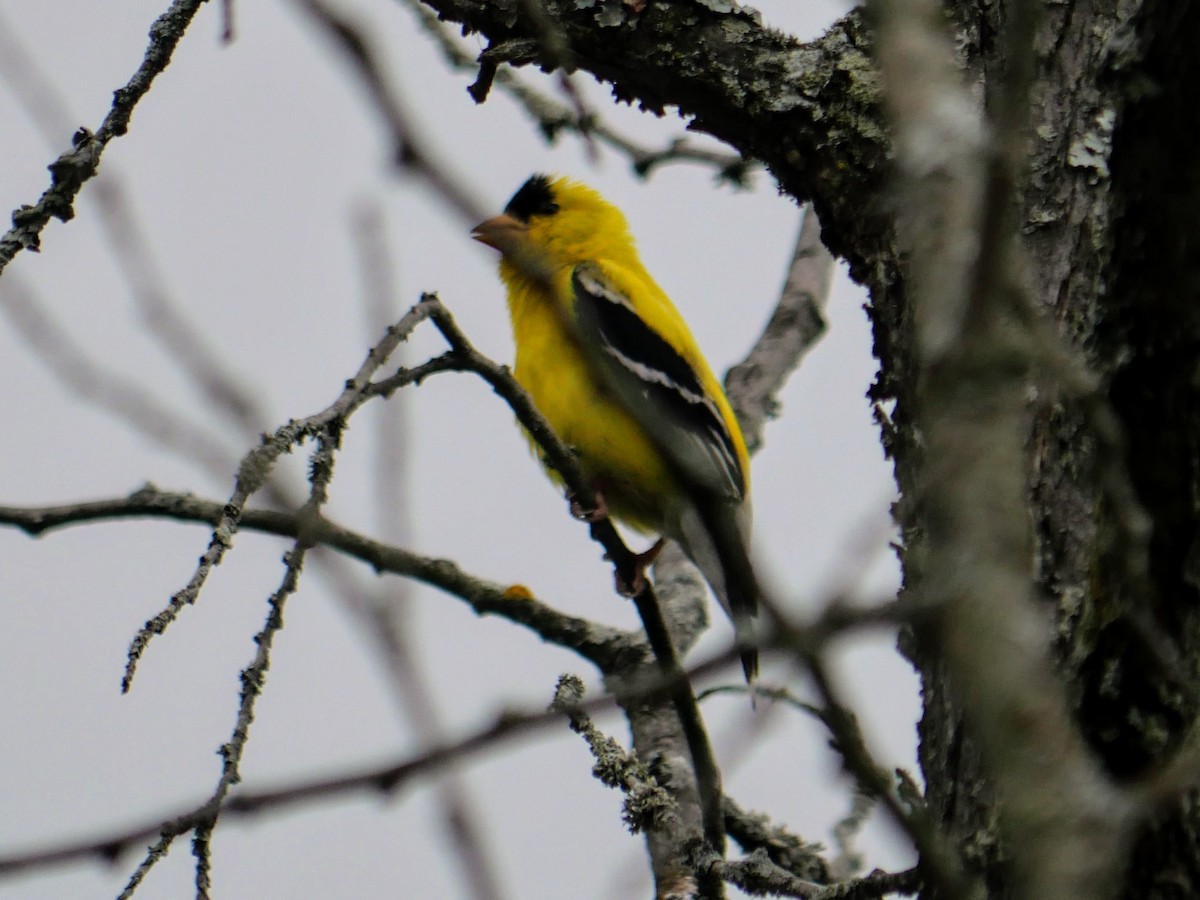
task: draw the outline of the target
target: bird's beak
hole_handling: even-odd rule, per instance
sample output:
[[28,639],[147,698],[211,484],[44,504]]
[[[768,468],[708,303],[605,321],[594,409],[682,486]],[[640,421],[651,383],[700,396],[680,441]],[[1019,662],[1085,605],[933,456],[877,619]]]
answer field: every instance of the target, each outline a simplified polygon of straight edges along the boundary
[[506,214],[501,214],[479,224],[472,230],[471,235],[474,239],[507,255],[523,242],[528,232],[528,226],[515,218]]

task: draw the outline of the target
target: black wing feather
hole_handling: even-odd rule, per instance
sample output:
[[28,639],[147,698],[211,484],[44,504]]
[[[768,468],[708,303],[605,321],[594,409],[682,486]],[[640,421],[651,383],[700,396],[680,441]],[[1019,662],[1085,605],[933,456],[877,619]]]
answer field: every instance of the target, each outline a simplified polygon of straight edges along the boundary
[[693,487],[727,500],[741,500],[745,491],[745,480],[735,445],[718,407],[706,393],[691,365],[635,312],[628,298],[613,286],[596,265],[583,263],[572,272],[576,319],[585,353],[623,404]]

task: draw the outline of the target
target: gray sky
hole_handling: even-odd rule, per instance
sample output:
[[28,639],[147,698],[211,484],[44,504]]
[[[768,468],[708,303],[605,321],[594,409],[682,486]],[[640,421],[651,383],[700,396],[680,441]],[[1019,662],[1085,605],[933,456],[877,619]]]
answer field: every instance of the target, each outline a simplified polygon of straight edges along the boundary
[[[48,226],[40,255],[24,253],[7,269],[91,357],[211,433],[236,459],[247,440],[212,410],[148,330],[100,226],[99,181],[115,182],[131,203],[175,304],[264,408],[263,431],[326,407],[379,335],[367,325],[354,218],[367,207],[383,215],[399,311],[435,289],[482,351],[509,361],[512,340],[492,257],[421,185],[388,172],[382,132],[344,68],[288,2],[236,3],[237,41],[221,46],[219,3],[203,8],[172,64],[134,114],[129,134],[110,143],[98,182],[85,186],[76,221]],[[280,574],[284,542],[244,532],[194,608],[149,647],[130,695],[118,694],[126,648],[136,629],[186,583],[209,535],[200,527],[144,521],[81,527],[34,539],[0,530],[0,805],[0,855],[126,826],[203,799],[213,787],[236,708],[237,680]],[[714,186],[711,171],[691,164],[666,167],[642,184],[608,151],[595,165],[571,136],[550,148],[500,91],[477,108],[399,3],[357,2],[426,138],[488,207],[497,210],[532,171],[562,172],[590,182],[626,211],[648,266],[685,314],[715,369],[723,371],[748,350],[776,299],[800,217],[761,173],[750,192]],[[609,569],[530,456],[506,409],[479,380],[443,374],[391,401],[403,404],[405,438],[395,451],[410,544],[491,580],[521,582],[565,612],[633,627],[634,611],[612,594]],[[859,576],[864,598],[882,598],[896,581],[885,529],[891,482],[864,394],[875,370],[860,292],[840,273],[830,305],[830,332],[788,387],[753,469],[756,549],[768,578],[799,613]],[[257,788],[393,758],[419,749],[354,621],[312,566],[285,618],[243,766],[244,784]],[[618,796],[592,779],[586,746],[563,728],[492,754],[464,770],[509,898],[647,896],[642,841],[620,830]],[[220,825],[214,843],[216,897],[459,897],[463,888],[437,829],[432,791],[422,786],[383,804],[373,797],[322,804],[276,818]],[[0,323],[7,442],[0,474],[0,503],[38,505],[124,495],[145,482],[223,500],[231,484],[132,431],[55,378],[4,318]],[[145,52],[146,31],[167,0],[0,0],[1,29],[18,38],[67,107],[51,144],[0,80],[0,207],[32,202],[47,185],[46,167],[80,124],[95,128]],[[476,727],[505,706],[544,706],[562,670],[594,678],[585,664],[500,619],[479,620],[456,600],[421,587],[409,590],[420,653],[450,734]],[[772,716],[763,739],[748,749],[739,738],[749,722],[744,700],[717,698],[705,704],[731,796],[822,842],[846,808],[845,785],[820,729],[790,713]],[[839,662],[868,733],[885,762],[912,767],[916,684],[887,636],[847,643]],[[330,512],[345,524],[373,532],[379,520],[375,459],[377,408],[356,415],[339,458]],[[0,898],[114,897],[138,861],[133,853],[111,868],[92,863],[0,882]],[[578,76],[589,102],[612,124],[646,144],[680,133],[681,122],[609,107],[606,90]],[[766,21],[806,38],[844,9],[841,3],[760,0]],[[188,897],[194,873],[185,841],[148,878],[139,898]],[[906,865],[909,852],[881,826],[864,837],[868,868]],[[731,637],[720,613],[697,655],[718,651]],[[414,362],[441,348],[427,327],[405,352]],[[352,567],[361,582],[399,594],[405,585]],[[303,456],[286,464],[298,484]],[[522,73],[548,91],[553,80]]]

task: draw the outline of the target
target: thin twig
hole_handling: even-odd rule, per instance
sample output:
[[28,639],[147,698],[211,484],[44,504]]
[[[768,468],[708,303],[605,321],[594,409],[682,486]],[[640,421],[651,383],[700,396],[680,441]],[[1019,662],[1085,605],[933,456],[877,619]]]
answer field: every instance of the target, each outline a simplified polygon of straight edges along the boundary
[[256,648],[253,660],[240,674],[241,687],[236,721],[229,740],[218,751],[222,761],[222,770],[216,786],[203,807],[211,813],[208,817],[179,830],[163,829],[157,842],[147,853],[131,877],[119,900],[131,897],[152,866],[161,859],[172,841],[188,831],[193,831],[192,851],[195,861],[195,878],[197,898],[208,900],[210,886],[211,840],[221,808],[232,787],[241,781],[240,764],[248,742],[256,704],[265,683],[275,636],[283,629],[285,604],[297,590],[306,555],[313,544],[302,524],[317,516],[328,500],[328,491],[333,475],[335,453],[340,443],[340,427],[335,419],[324,425],[315,435],[317,446],[310,459],[309,470],[310,491],[308,499],[296,516],[302,525],[300,536],[283,558],[285,567],[281,583],[269,599],[265,623],[253,639]]
[[914,868],[899,872],[891,873],[877,870],[865,876],[825,887],[807,900],[875,900],[896,895],[907,896],[915,896],[921,891],[923,884],[920,868]]
[[742,810],[728,795],[724,801],[724,816],[728,833],[746,853],[764,852],[772,862],[798,877],[814,882],[825,883],[829,881],[828,867],[821,855],[823,848],[821,844],[808,842],[782,827],[772,824],[767,816]]
[[589,714],[581,708],[584,696],[584,684],[577,676],[565,675],[559,678],[552,707],[566,714],[571,730],[584,737],[596,762],[592,772],[604,785],[620,790],[625,796],[623,816],[631,834],[661,827],[668,818],[676,815],[677,805],[670,792],[661,785],[644,762],[598,728]]
[[806,900],[815,896],[823,889],[820,884],[798,877],[782,867],[775,865],[764,851],[755,851],[741,860],[726,860],[706,847],[693,847],[687,862],[696,870],[706,872],[739,888],[749,894],[800,898]]
[[740,860],[723,860],[700,847],[692,853],[693,866],[709,869],[723,879],[752,895],[793,897],[802,900],[877,900],[887,895],[899,894],[908,895],[916,894],[921,885],[920,873],[916,868],[897,873],[874,872],[867,876],[828,884],[819,883],[798,877],[773,862],[765,851],[757,850]]
[[801,650],[802,658],[823,705],[823,717],[848,770],[866,793],[879,799],[894,821],[910,836],[920,856],[922,869],[948,898],[982,898],[981,887],[967,876],[957,856],[924,806],[909,806],[901,797],[890,774],[876,762],[864,739],[855,717],[843,700],[825,665],[823,651],[807,652]]
[[595,141],[585,123],[589,123],[596,117],[588,108],[581,91],[572,76],[575,68],[574,54],[568,38],[553,19],[541,0],[518,0],[519,4],[533,27],[539,47],[541,60],[547,72],[557,70],[560,89],[569,101],[577,121],[581,123],[580,134],[584,141],[586,153],[590,162],[597,163],[599,156]]
[[[175,815],[159,817],[123,830],[114,830],[98,838],[0,857],[0,877],[60,865],[67,862],[91,858],[111,862],[138,844],[166,833],[183,834],[220,818],[253,817],[299,805],[354,794],[371,793],[391,796],[417,779],[442,772],[449,766],[562,721],[562,711],[552,709],[532,712],[503,712],[491,723],[458,740],[438,744],[421,753],[384,764],[329,778],[302,780],[271,790],[245,791],[226,797],[215,810],[209,802],[190,807]],[[607,697],[588,703],[584,708],[600,711],[614,707],[613,698]]]
[[[181,305],[173,300],[166,279],[120,177],[109,170],[104,177],[97,178],[90,195],[100,209],[99,221],[133,299],[150,333],[167,350],[167,359],[178,366],[216,410],[238,426],[245,436],[255,438],[268,418],[255,396],[229,375],[230,365],[219,357],[205,333],[192,325],[181,311]],[[51,147],[72,128],[68,104],[0,17],[0,73]],[[68,367],[80,370],[81,378],[64,379],[72,389],[86,397],[101,393],[122,402],[101,402],[117,418],[157,441],[158,433],[148,432],[141,420],[145,410],[165,409],[159,416],[179,417],[149,396],[146,390],[125,384],[94,360],[89,362],[79,346],[69,353],[48,352],[37,341],[30,341],[57,374]],[[172,448],[182,456],[196,458],[214,441],[204,436],[198,442],[182,441]],[[223,453],[228,458],[213,470],[211,458],[197,460],[223,480],[231,469],[233,450]],[[300,500],[290,503],[280,495],[283,505],[299,505]]]
[[[348,568],[345,560],[323,556],[318,558],[335,582],[336,594],[356,613],[365,640],[378,650],[387,681],[400,711],[424,745],[444,740],[446,734],[412,628],[411,615],[414,583],[407,579],[397,582],[378,579],[363,585]],[[405,489],[411,481],[410,398],[402,394],[376,409],[373,505],[378,537],[401,547],[411,545],[411,504],[406,502]],[[452,772],[433,786],[444,838],[459,862],[455,869],[473,900],[502,900],[499,869],[488,848],[489,833],[469,792],[460,778]],[[370,337],[397,318],[396,300],[398,296],[383,213],[376,204],[364,204],[354,218],[354,245],[359,251],[365,326]],[[406,349],[399,347],[395,357],[403,363]]]
[[[444,58],[452,68],[465,72],[487,74],[486,85],[494,82],[515,100],[535,122],[547,140],[552,142],[561,131],[572,131],[587,140],[593,138],[627,157],[635,173],[644,177],[663,165],[676,162],[692,162],[716,168],[723,179],[739,185],[744,184],[755,164],[736,153],[701,147],[683,136],[670,139],[665,146],[656,148],[642,144],[622,134],[592,112],[582,116],[579,110],[563,103],[531,87],[509,68],[487,62],[488,52],[479,61],[462,45],[448,27],[432,11],[417,0],[402,0],[413,12],[441,50]],[[484,102],[487,91],[471,91],[477,102]]]
[[175,0],[169,9],[154,22],[150,29],[150,40],[143,62],[125,86],[115,91],[113,105],[95,133],[82,128],[73,137],[73,147],[50,165],[51,185],[34,204],[22,206],[13,213],[13,227],[0,238],[0,272],[22,250],[37,251],[40,247],[40,235],[52,217],[64,222],[74,217],[73,203],[82,185],[96,173],[105,147],[112,139],[125,133],[134,108],[149,90],[155,79],[168,65],[176,46],[205,0]]
[[267,483],[279,458],[304,440],[321,435],[336,422],[343,421],[371,396],[367,390],[370,380],[395,349],[418,325],[432,314],[437,301],[423,301],[407,313],[368,354],[366,359],[335,402],[321,412],[302,420],[293,420],[277,429],[272,435],[264,435],[260,446],[246,454],[238,468],[233,491],[214,530],[209,544],[188,584],[171,598],[169,604],[138,631],[130,645],[125,673],[122,680],[122,692],[129,691],[139,658],[154,635],[161,634],[177,619],[183,608],[194,603],[213,568],[221,562],[237,531],[240,517],[248,500]]

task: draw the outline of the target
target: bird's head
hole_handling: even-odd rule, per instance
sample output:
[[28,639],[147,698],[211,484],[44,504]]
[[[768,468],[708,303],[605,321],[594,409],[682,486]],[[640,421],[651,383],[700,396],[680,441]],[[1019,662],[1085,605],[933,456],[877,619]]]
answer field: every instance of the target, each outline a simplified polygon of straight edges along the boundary
[[475,239],[500,251],[506,262],[529,274],[552,274],[564,268],[572,268],[584,261],[607,260],[623,262],[636,260],[636,251],[623,214],[591,188],[565,178],[534,174],[513,196],[502,214],[480,224],[471,233]]

